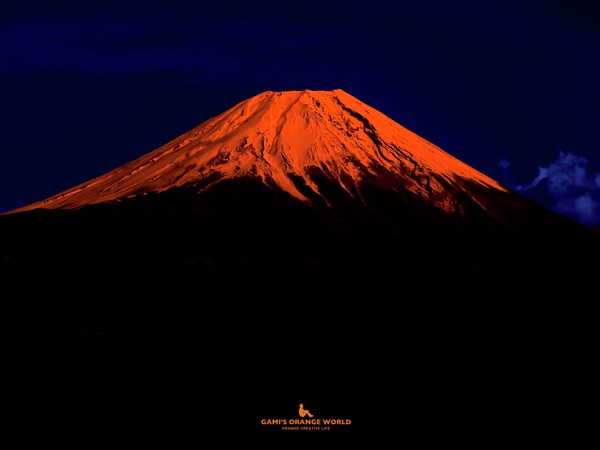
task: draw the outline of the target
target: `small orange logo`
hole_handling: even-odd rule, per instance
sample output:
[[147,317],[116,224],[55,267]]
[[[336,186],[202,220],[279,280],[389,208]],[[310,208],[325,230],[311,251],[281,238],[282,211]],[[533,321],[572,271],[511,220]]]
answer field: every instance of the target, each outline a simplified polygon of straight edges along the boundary
[[[336,428],[345,428],[353,423],[350,418],[335,418],[329,417],[315,418],[309,410],[304,408],[304,404],[300,403],[298,410],[299,418],[287,417],[282,417],[262,418],[259,423],[264,426],[272,426],[275,428],[279,428],[283,431],[330,431]],[[321,412],[317,411],[318,415]]]
[[314,417],[313,416],[308,409],[304,409],[304,407],[302,403],[299,405],[299,413],[300,417],[303,417],[307,416],[310,418]]

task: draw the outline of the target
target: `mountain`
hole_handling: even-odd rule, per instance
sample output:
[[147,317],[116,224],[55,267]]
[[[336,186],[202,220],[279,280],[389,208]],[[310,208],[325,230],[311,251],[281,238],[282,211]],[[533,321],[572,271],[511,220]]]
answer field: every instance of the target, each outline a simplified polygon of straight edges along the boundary
[[[48,236],[50,249],[45,249],[41,258],[46,262],[57,250],[61,264],[39,263],[49,270],[78,271],[83,260],[99,274],[108,267],[115,268],[110,277],[140,267],[206,276],[211,283],[217,273],[229,277],[233,271],[243,274],[265,269],[287,277],[294,270],[331,279],[326,273],[421,273],[426,269],[446,278],[463,273],[480,278],[506,272],[521,278],[547,272],[581,271],[572,265],[573,255],[590,233],[580,226],[537,205],[510,190],[343,91],[311,91],[265,92],[242,102],[152,152],[96,178],[41,201],[16,210],[3,221],[17,228],[6,235],[21,235],[30,214],[44,217],[46,231],[59,227]],[[7,242],[5,261],[19,259]],[[69,217],[69,238],[56,237],[65,232],[63,217]],[[41,256],[28,255],[29,265]],[[221,238],[224,230],[232,240]],[[112,230],[117,220],[121,228]],[[77,235],[76,248],[70,248]],[[186,228],[193,222],[197,229]]]
[[7,400],[15,416],[31,421],[31,404],[43,423],[99,424],[104,430],[119,424],[140,435],[157,427],[198,440],[203,432],[236,433],[258,439],[271,436],[259,423],[260,418],[293,415],[302,401],[308,409],[354,417],[353,432],[328,434],[333,439],[431,433],[432,428],[462,440],[474,431],[492,436],[554,431],[566,412],[580,419],[580,399],[586,395],[594,303],[588,293],[600,271],[597,259],[600,242],[595,233],[524,198],[341,90],[266,92],[242,102],[152,152],[96,178],[41,201],[0,216],[0,275],[5,294],[1,327],[4,345],[0,359],[13,380],[29,380]]
[[497,182],[460,161],[342,90],[326,91],[306,91],[266,92],[244,101],[159,148],[110,172],[44,200],[19,209],[14,212],[38,209],[73,209],[95,204],[108,203],[171,190],[180,187],[190,188],[202,193],[224,180],[254,180],[303,202],[311,204],[333,206],[339,203],[340,194],[369,208],[368,190],[392,191],[402,203],[418,201],[450,214],[463,216],[472,208],[497,220],[509,224],[507,205],[497,206],[502,202],[509,203],[512,209],[532,208]]
[[478,188],[507,192],[497,183],[343,91],[307,91],[266,92],[242,102],[230,109],[161,147],[106,174],[18,211],[40,208],[75,208],[164,191],[180,186],[199,185],[201,193],[222,179],[254,178],[301,201],[331,204],[331,200],[318,181],[324,180],[335,183],[354,199],[363,201],[363,185],[370,184],[419,197],[445,211],[460,212],[459,197],[465,194],[479,201]]

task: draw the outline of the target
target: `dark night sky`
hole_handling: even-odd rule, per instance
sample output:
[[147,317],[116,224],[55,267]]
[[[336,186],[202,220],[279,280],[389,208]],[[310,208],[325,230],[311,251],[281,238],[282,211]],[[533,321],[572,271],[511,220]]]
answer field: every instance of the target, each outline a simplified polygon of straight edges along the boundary
[[0,210],[6,210],[44,198],[110,170],[152,150],[241,101],[266,90],[318,89],[343,89],[472,166],[552,208],[588,225],[600,225],[600,13],[593,3],[573,0],[408,1],[357,1],[247,2],[243,3],[111,0],[100,2],[63,1],[11,2],[0,13],[0,75],[1,109]]

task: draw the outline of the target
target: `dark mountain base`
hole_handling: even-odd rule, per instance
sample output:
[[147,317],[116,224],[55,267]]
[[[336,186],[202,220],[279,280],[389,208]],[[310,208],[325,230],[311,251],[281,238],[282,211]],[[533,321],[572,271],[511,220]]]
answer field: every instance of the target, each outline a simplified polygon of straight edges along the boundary
[[[0,360],[3,380],[2,423],[60,434],[66,439],[83,431],[87,442],[112,438],[118,432],[138,443],[204,443],[209,436],[260,442],[313,441],[337,443],[391,439],[395,442],[509,443],[578,437],[589,425],[586,413],[597,323],[594,298],[587,294],[598,268],[589,262],[589,254],[598,254],[598,241],[583,233],[534,240],[494,225],[449,221],[433,212],[378,208],[376,213],[344,204],[333,210],[311,208],[249,183],[243,188],[225,185],[201,199],[189,191],[72,211],[38,211],[0,217],[3,286]],[[280,427],[260,425],[260,419],[297,418],[299,402],[319,418],[351,419],[351,425],[327,431],[283,431]]]

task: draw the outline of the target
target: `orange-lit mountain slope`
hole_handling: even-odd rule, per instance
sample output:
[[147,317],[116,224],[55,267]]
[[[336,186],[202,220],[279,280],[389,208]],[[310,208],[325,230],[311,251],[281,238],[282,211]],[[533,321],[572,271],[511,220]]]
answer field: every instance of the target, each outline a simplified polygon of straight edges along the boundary
[[318,200],[331,205],[331,200],[318,184],[319,176],[337,184],[353,198],[364,203],[362,193],[365,186],[374,186],[422,198],[444,211],[461,213],[457,198],[466,194],[485,210],[489,209],[484,198],[475,192],[481,189],[505,193],[504,188],[495,181],[460,161],[342,90],[326,91],[265,92],[240,103],[154,151],[109,172],[44,200],[19,209],[21,211],[39,208],[78,208],[88,205],[114,201],[167,190],[176,187],[197,185],[204,191],[221,180],[243,177],[258,179],[271,187],[280,189],[297,199],[306,202]]

